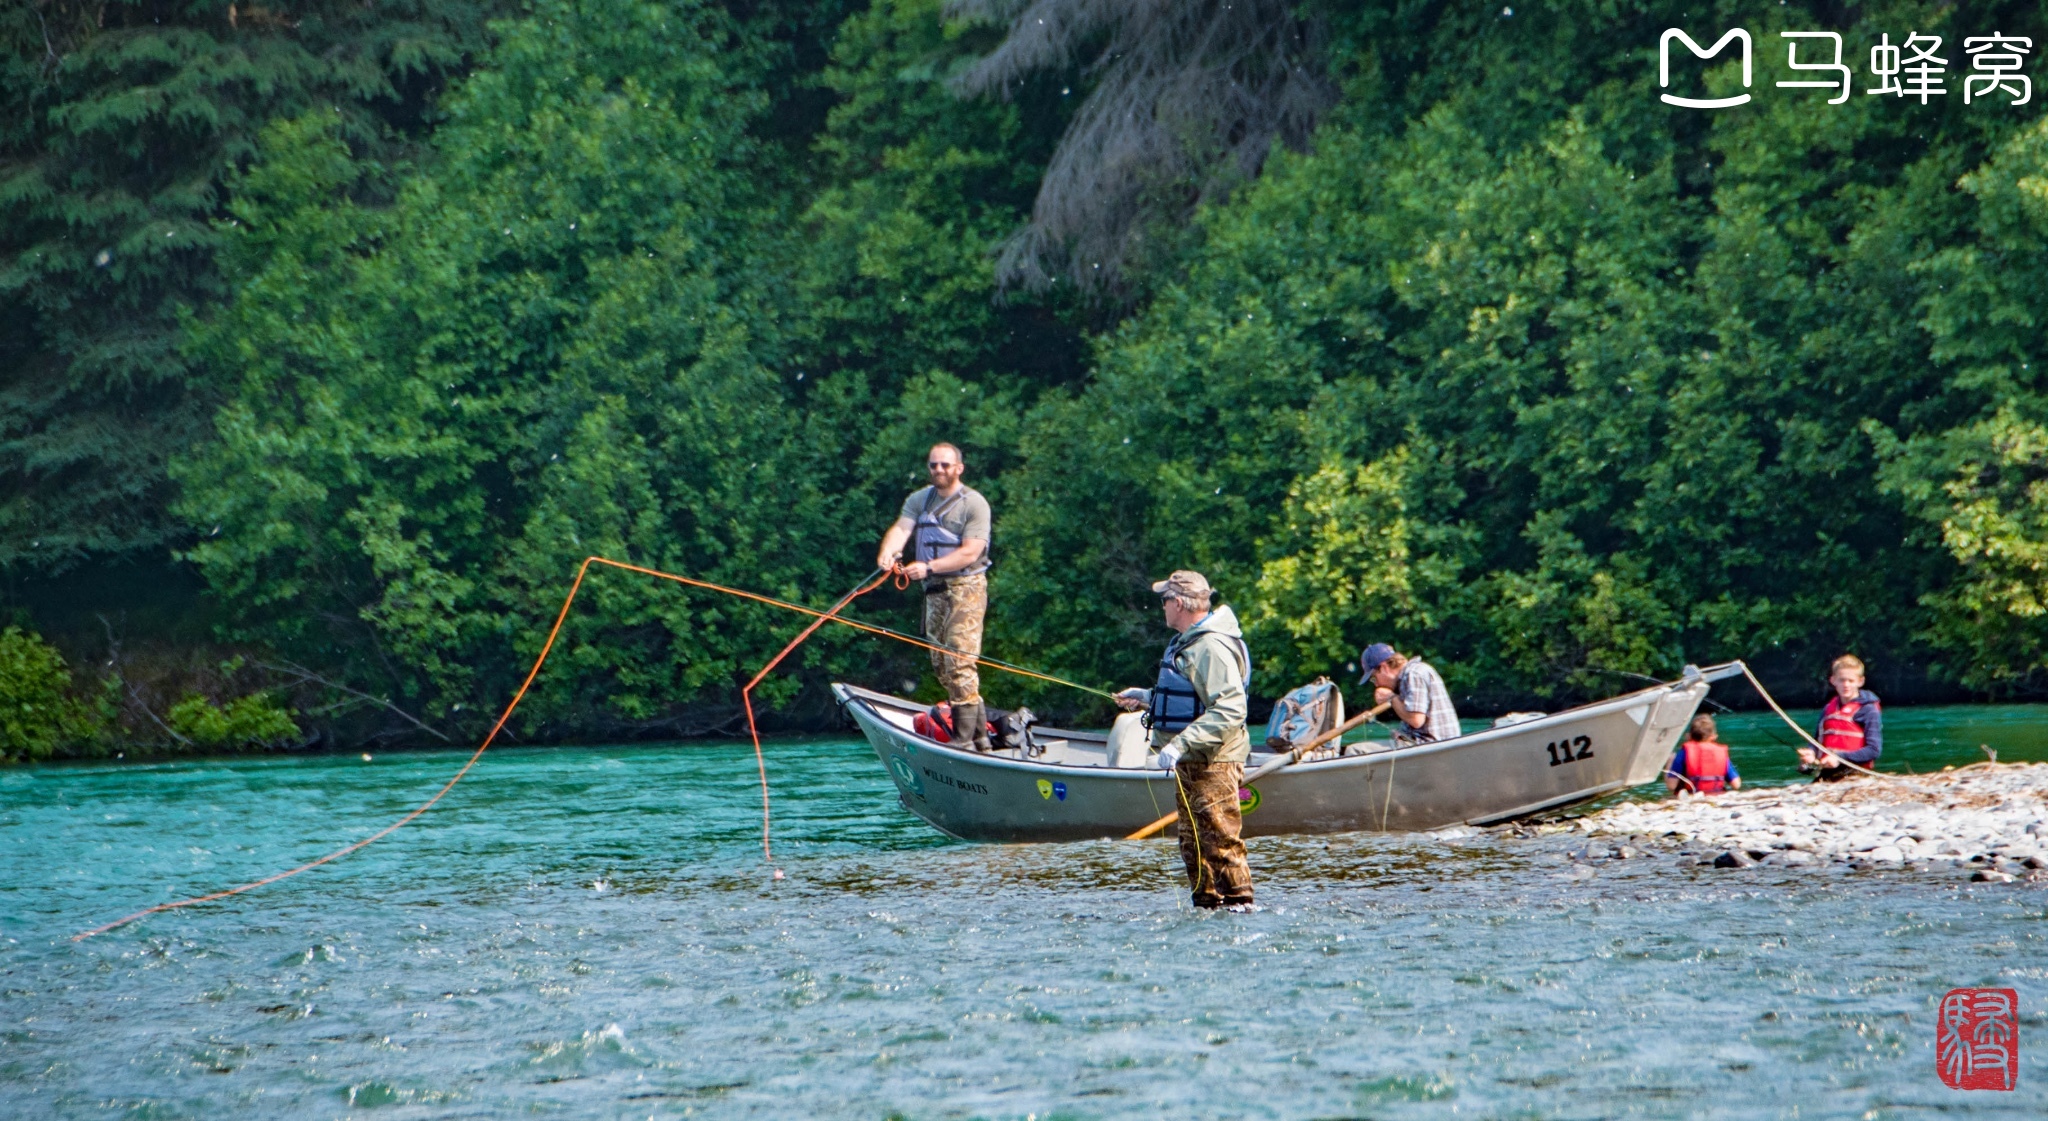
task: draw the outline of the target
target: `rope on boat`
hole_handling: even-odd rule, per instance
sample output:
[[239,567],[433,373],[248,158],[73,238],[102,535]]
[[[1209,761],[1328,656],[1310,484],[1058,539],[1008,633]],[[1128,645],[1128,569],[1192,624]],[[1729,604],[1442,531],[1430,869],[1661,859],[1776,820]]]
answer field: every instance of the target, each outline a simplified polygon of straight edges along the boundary
[[1826,748],[1788,715],[1744,662],[1739,660],[1734,663],[1742,667],[1742,672],[1753,687],[1779,717],[1816,750],[1834,759],[1841,765],[1870,776],[1889,780],[1894,777],[1864,767],[1843,758],[1838,754]]
[[769,792],[763,753],[751,703],[751,690],[791,652],[827,621],[836,623],[1008,672],[1112,699],[1111,693],[993,659],[966,653],[879,626],[841,617],[838,613],[852,601],[879,586],[891,573],[879,568],[825,612],[756,593],[592,555],[583,560],[538,656],[517,691],[477,748],[456,773],[424,803],[376,833],[304,864],[236,887],[194,897],[157,904],[73,936],[75,943],[157,913],[215,901],[287,879],[351,854],[402,828],[432,808],[467,774],[496,739],[527,694],[549,656],[591,566],[602,565],[733,596],[814,617],[811,622],[743,687],[742,696],[762,789],[764,860],[771,862]]

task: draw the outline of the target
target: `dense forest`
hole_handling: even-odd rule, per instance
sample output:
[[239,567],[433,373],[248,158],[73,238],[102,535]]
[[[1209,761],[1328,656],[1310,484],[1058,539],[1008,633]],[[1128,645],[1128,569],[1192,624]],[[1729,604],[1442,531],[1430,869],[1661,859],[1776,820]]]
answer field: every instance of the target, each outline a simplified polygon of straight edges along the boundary
[[[0,14],[0,560],[10,625],[0,639],[0,757],[465,738],[491,718],[531,663],[580,560],[591,553],[821,605],[858,582],[931,441],[954,441],[996,513],[988,652],[1092,684],[1139,682],[1164,635],[1145,582],[1179,566],[1204,570],[1245,620],[1265,696],[1342,668],[1372,639],[1429,656],[1475,713],[1511,703],[1557,705],[1694,663],[1743,656],[1804,702],[1834,653],[1862,653],[1888,697],[2032,695],[2048,681],[2048,392],[2032,369],[2048,314],[2048,125],[2032,96],[1964,90],[1967,38],[2001,34],[2048,46],[2044,4],[1591,2],[940,0],[285,0],[273,6],[181,0],[25,0]],[[792,616],[612,571],[594,576],[513,732],[523,740],[729,732],[742,681],[793,632]],[[828,628],[764,688],[784,728],[828,726],[832,677],[937,694],[918,651]],[[1676,83],[1753,100],[1719,112],[1659,100],[1659,35],[1678,26],[1705,43],[1739,25],[1755,40],[1754,82],[1732,55],[1675,58]],[[1871,45],[1941,35],[1946,94],[1872,96]],[[1853,92],[1792,88],[1784,31],[1839,31]],[[990,699],[1086,718],[1085,697],[999,677]],[[884,588],[854,613],[907,628],[916,595]]]

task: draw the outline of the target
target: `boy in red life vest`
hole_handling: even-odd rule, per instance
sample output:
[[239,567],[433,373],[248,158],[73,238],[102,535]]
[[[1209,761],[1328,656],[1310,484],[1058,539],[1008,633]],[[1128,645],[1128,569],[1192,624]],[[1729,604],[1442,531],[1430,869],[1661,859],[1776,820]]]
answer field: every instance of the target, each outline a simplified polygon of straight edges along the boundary
[[1855,655],[1844,655],[1833,662],[1829,680],[1835,693],[1823,710],[1818,735],[1826,753],[1805,747],[1799,749],[1801,772],[1815,772],[1819,781],[1837,781],[1859,773],[1847,764],[1873,770],[1881,751],[1881,710],[1878,696],[1864,688],[1865,666]]
[[1674,795],[1683,790],[1704,795],[1740,788],[1741,779],[1729,756],[1728,748],[1717,741],[1717,728],[1712,716],[1699,715],[1692,722],[1685,740],[1675,752],[1664,777],[1667,790]]

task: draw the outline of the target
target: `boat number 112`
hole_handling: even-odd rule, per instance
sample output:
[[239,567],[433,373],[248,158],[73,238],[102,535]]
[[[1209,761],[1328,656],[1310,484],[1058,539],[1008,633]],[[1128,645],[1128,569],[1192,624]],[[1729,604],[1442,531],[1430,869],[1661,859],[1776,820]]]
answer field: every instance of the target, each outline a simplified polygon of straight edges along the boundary
[[1545,746],[1550,756],[1550,766],[1556,766],[1593,757],[1590,737],[1582,735],[1568,740],[1552,742]]

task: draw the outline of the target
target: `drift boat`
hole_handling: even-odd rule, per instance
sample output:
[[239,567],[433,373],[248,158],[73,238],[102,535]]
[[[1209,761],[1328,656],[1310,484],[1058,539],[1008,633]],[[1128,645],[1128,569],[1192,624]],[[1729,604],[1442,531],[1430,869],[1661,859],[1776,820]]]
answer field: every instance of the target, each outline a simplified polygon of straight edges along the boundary
[[[1386,741],[1347,744],[1276,771],[1240,793],[1245,835],[1433,830],[1461,824],[1482,825],[1570,805],[1657,779],[1713,681],[1741,675],[1740,662],[1700,670],[1689,666],[1682,678],[1609,699],[1434,743],[1398,748]],[[947,835],[975,841],[1050,842],[1121,837],[1173,811],[1176,796],[1171,774],[1152,766],[1112,767],[1106,734],[1035,726],[1033,732],[1042,753],[1032,757],[1021,748],[982,754],[918,735],[912,721],[927,706],[899,697],[836,682],[834,696],[873,746],[907,809]],[[1254,749],[1247,772],[1276,757]]]

